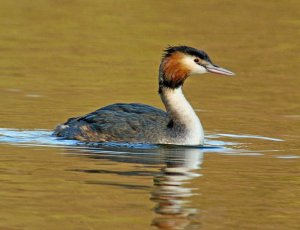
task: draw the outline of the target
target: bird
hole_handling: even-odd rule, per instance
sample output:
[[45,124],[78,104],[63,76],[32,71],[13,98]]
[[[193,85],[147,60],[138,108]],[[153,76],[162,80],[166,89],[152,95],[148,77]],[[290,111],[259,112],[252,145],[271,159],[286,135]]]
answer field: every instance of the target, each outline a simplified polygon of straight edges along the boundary
[[182,90],[183,85],[189,76],[210,73],[232,76],[234,73],[213,63],[206,52],[189,46],[169,46],[164,49],[159,67],[158,80],[158,92],[165,107],[166,111],[145,104],[137,103],[118,103],[109,105],[85,115],[68,119],[65,123],[58,125],[54,130],[53,134],[64,139],[69,139],[78,140],[82,142],[104,142],[154,144],[189,145],[204,145],[204,132],[200,120],[190,104],[185,97]]

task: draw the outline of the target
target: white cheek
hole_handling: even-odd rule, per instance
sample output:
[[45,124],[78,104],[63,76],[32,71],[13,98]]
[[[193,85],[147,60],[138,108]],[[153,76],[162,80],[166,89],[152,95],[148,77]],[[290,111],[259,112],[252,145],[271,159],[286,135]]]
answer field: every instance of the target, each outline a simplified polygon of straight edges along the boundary
[[204,67],[194,62],[195,57],[189,56],[187,56],[183,58],[183,60],[184,64],[192,71],[189,73],[194,74],[203,74],[209,72]]
[[192,71],[191,74],[203,74],[208,72],[207,69],[202,66],[195,63],[195,65],[194,63],[195,67]]

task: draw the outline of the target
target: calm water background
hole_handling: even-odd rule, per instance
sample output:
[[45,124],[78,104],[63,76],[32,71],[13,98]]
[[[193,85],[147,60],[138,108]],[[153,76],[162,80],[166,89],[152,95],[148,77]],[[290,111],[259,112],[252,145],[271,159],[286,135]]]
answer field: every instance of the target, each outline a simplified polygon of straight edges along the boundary
[[[279,1],[133,1],[90,0],[86,1],[20,1],[0,1],[0,143],[0,229],[299,229],[300,201],[300,78],[299,74],[300,52],[300,2],[295,0]],[[84,114],[111,103],[120,102],[140,102],[163,108],[157,93],[157,73],[162,49],[169,44],[185,44],[207,51],[214,62],[237,73],[235,78],[227,78],[210,74],[189,79],[184,88],[185,93],[201,119],[207,134],[206,148],[177,148],[165,146],[122,146],[108,145],[89,148],[78,143],[58,140],[51,136],[51,130],[59,123],[72,116]]]

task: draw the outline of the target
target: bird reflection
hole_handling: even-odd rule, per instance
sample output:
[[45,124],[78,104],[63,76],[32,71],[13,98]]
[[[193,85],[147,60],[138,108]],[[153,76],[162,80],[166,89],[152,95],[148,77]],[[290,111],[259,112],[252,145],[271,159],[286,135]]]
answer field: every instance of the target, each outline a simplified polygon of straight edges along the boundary
[[[193,179],[200,176],[199,170],[203,160],[203,151],[206,149],[200,149],[199,147],[166,145],[161,145],[154,148],[144,149],[107,147],[103,148],[90,148],[78,150],[71,150],[72,154],[77,153],[84,155],[95,160],[108,159],[115,162],[138,163],[142,163],[146,165],[159,165],[163,164],[158,173],[147,172],[149,175],[153,175],[153,179],[154,187],[151,191],[150,196],[152,201],[156,203],[154,208],[155,216],[151,224],[159,229],[170,230],[193,229],[199,229],[200,223],[200,219],[199,210],[190,203],[190,198],[196,194],[196,189],[189,186]],[[118,171],[98,169],[73,169],[72,171],[89,173],[110,174],[133,176],[144,176],[146,172],[135,171]],[[87,184],[92,184],[116,186],[127,189],[129,188],[142,189],[133,183],[133,185],[121,183],[117,181],[107,182],[100,181],[86,181]],[[148,189],[144,185],[143,189]],[[113,152],[119,154],[111,154]]]
[[190,206],[188,197],[195,195],[195,189],[188,187],[190,181],[202,175],[195,171],[199,169],[203,159],[203,153],[199,148],[185,147],[175,147],[173,148],[162,148],[161,150],[165,160],[165,166],[161,169],[159,174],[154,177],[154,190],[152,193],[151,200],[156,202],[155,211],[157,215],[152,221],[152,225],[156,226],[159,229],[177,230],[182,229],[198,229],[200,225],[199,218],[199,210]]

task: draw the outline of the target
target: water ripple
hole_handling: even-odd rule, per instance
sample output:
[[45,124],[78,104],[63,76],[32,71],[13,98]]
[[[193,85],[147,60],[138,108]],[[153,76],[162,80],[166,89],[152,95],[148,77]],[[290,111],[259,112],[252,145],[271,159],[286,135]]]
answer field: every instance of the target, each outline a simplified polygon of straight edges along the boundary
[[[52,135],[53,132],[50,130],[39,129],[31,130],[13,129],[5,128],[0,128],[0,143],[5,144],[17,145],[22,146],[38,146],[57,147],[80,148],[89,148],[89,151],[96,151],[100,149],[106,148],[106,152],[111,152],[115,154],[125,153],[120,148],[128,148],[142,150],[142,149],[149,150],[153,150],[158,148],[162,145],[148,144],[116,143],[112,142],[102,143],[85,143],[75,140],[66,140]],[[206,146],[193,146],[193,148],[200,148],[204,152],[214,152],[227,153],[234,154],[261,155],[261,153],[255,153],[241,150],[241,147],[238,147],[243,144],[237,141],[243,137],[244,139],[248,138],[279,142],[284,140],[273,138],[263,136],[244,134],[229,134],[217,133],[219,134],[207,133],[205,141]],[[221,140],[225,137],[230,140]],[[148,150],[145,154],[149,154]],[[140,154],[143,151],[139,151]]]

